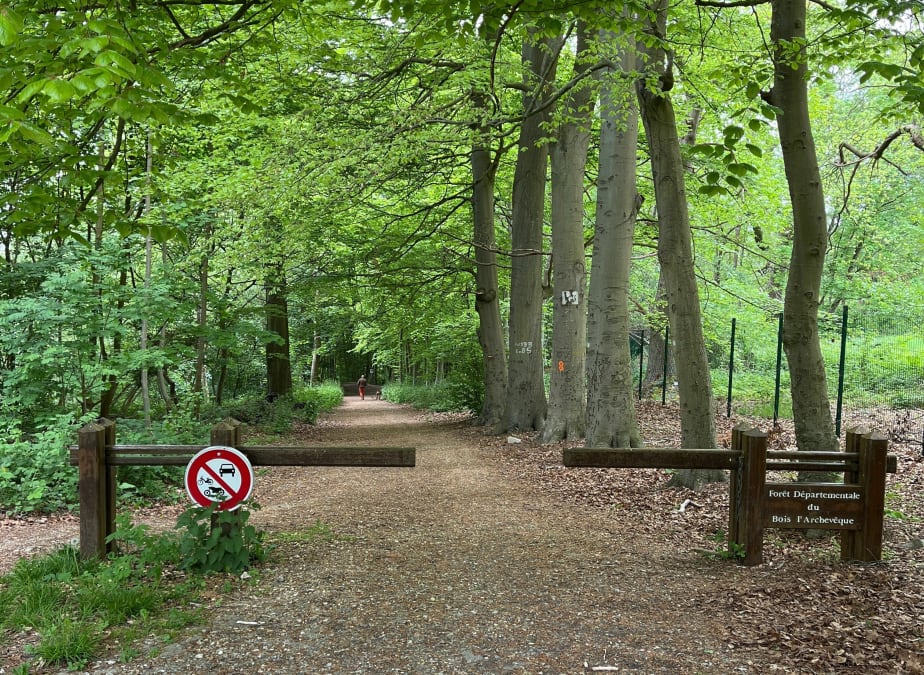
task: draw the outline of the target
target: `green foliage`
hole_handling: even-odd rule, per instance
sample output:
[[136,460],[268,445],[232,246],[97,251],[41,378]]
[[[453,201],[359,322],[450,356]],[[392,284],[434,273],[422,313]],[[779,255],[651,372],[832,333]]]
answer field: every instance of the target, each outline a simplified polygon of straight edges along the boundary
[[110,539],[119,547],[119,553],[110,555],[106,560],[82,561],[74,547],[66,547],[44,556],[20,560],[9,574],[0,578],[0,603],[6,610],[0,617],[0,629],[14,631],[35,630],[41,639],[31,652],[49,663],[76,668],[98,654],[100,643],[107,638],[129,641],[154,631],[168,633],[198,620],[197,615],[170,605],[182,597],[184,606],[195,597],[197,581],[172,584],[163,582],[165,569],[175,567],[181,560],[179,538],[174,534],[151,535],[148,526],[131,524],[128,515],[117,518],[117,529]]
[[66,664],[72,668],[78,668],[84,665],[95,653],[98,645],[102,638],[102,631],[99,626],[87,622],[83,619],[76,619],[65,617],[61,620],[47,625],[41,632],[41,642],[29,651],[50,663]]
[[332,410],[340,405],[343,400],[343,391],[340,385],[334,381],[326,381],[319,386],[298,388],[293,394],[294,401],[298,404],[304,404],[302,419],[314,425],[318,415]]
[[290,431],[293,423],[314,424],[319,414],[330,411],[342,402],[342,388],[334,382],[326,382],[320,386],[299,388],[289,396],[283,396],[269,400],[266,396],[252,395],[234,400],[208,413],[210,417],[221,419],[229,417],[273,433],[285,433]]
[[[110,392],[122,442],[206,443],[208,423],[231,415],[273,434],[315,419],[330,403],[325,393],[296,386],[291,399],[264,402],[267,332],[262,304],[268,265],[280,262],[287,277],[292,369],[303,376],[314,354],[321,376],[353,380],[365,370],[381,381],[436,382],[412,398],[440,409],[480,409],[482,392],[472,271],[470,129],[482,127],[496,167],[498,275],[503,312],[508,312],[510,191],[516,154],[504,150],[522,117],[520,45],[527,23],[542,35],[560,32],[577,16],[600,18],[600,3],[567,6],[536,0],[509,7],[409,1],[312,3],[249,6],[231,23],[213,3],[179,14],[155,3],[132,10],[105,2],[88,15],[83,4],[65,1],[51,13],[26,0],[10,0],[0,12],[0,144],[4,262],[0,282],[0,509],[52,509],[71,503],[75,473],[65,464],[60,419],[93,418]],[[786,183],[771,122],[777,112],[762,99],[774,82],[760,27],[770,8],[741,13],[705,7],[709,20],[681,3],[670,11],[678,90],[690,94],[675,98],[679,120],[705,110],[684,146],[707,344],[719,391],[724,390],[729,315],[740,321],[735,399],[772,400],[773,328],[769,319],[780,310],[792,241]],[[809,23],[812,112],[832,222],[821,307],[830,310],[844,303],[880,315],[907,313],[924,291],[915,255],[923,246],[920,156],[911,115],[921,107],[922,42],[906,21],[914,1],[865,1],[813,8]],[[847,395],[910,406],[922,404],[913,346],[896,346],[899,356],[874,357],[848,370]],[[659,323],[654,314],[658,272],[655,256],[636,255],[632,294],[640,322]],[[146,501],[170,475],[155,468],[120,471],[122,498]],[[153,423],[141,429],[140,374],[167,375],[176,406],[165,404],[152,386]],[[641,180],[638,243],[653,244],[656,219],[649,184]],[[492,103],[485,111],[468,105],[472,92],[483,92]],[[209,25],[222,30],[194,46],[192,38]],[[153,240],[151,279],[146,279],[146,234]],[[616,29],[634,38],[635,21],[620,18]],[[888,360],[907,366],[902,372],[878,370]],[[836,363],[836,344],[825,344],[826,363]],[[148,326],[147,349],[141,349],[142,321]],[[392,21],[367,20],[379,9]]]
[[736,542],[728,542],[726,532],[719,528],[710,539],[715,543],[715,548],[707,554],[713,559],[732,560],[740,560],[744,559],[746,552],[743,546]]
[[[418,408],[423,408],[438,412],[449,412],[472,411],[477,410],[480,406],[480,400],[472,390],[477,384],[470,385],[449,381],[443,381],[430,385],[419,385],[403,383],[390,383],[384,386],[382,392],[385,399],[395,403],[408,404]],[[473,407],[474,402],[478,407]]]
[[0,438],[0,511],[15,512],[51,511],[74,505],[77,494],[77,469],[69,465],[69,445],[76,440],[76,426],[73,419],[62,417],[44,431],[28,436],[22,435],[16,427],[8,427]]
[[269,426],[280,425],[286,430],[291,420],[291,406],[282,398],[272,402],[266,400],[265,396],[254,394],[224,403],[221,407],[207,413],[209,417],[221,419],[229,417],[248,425]]
[[334,533],[330,525],[319,520],[306,529],[295,532],[278,532],[273,535],[273,539],[285,543],[290,543],[294,542],[299,543],[315,541],[319,541],[328,542],[338,540],[349,540],[349,538],[340,536]]
[[[193,508],[187,510],[178,518],[177,528],[183,530],[178,542],[181,568],[198,573],[228,572],[238,574],[266,558],[267,552],[263,544],[264,534],[248,523],[250,512],[242,507],[234,511],[220,511],[214,506],[207,509]],[[251,508],[260,508],[252,503]]]
[[246,424],[255,426],[273,433],[285,433],[291,430],[293,421],[303,419],[307,422],[311,412],[301,408],[297,408],[294,400],[290,397],[286,396],[270,401],[264,397],[255,395],[238,399],[230,402],[218,409],[214,414],[221,418],[229,417]]
[[[850,361],[853,366],[845,383],[847,397],[857,401],[888,401],[892,406],[904,408],[924,407],[924,337],[918,324],[918,334],[887,335],[883,334],[861,334],[858,339],[849,341],[849,346],[852,350]],[[905,327],[910,330],[913,325],[909,322]]]

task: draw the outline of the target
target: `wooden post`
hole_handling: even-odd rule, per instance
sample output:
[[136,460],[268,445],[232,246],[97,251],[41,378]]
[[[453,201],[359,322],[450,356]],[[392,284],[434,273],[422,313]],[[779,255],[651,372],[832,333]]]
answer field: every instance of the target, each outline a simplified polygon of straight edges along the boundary
[[744,548],[744,556],[740,563],[747,566],[758,565],[762,563],[764,496],[766,479],[767,434],[754,429],[743,432],[743,442],[739,498],[740,504],[737,531],[737,543]]
[[[213,426],[210,432],[210,444],[216,446],[224,446],[238,449],[240,442],[240,434],[241,424],[239,421],[229,417]],[[211,527],[213,531],[218,525],[218,513],[214,512],[211,517]],[[226,536],[230,535],[230,523],[226,523],[222,528],[222,534]]]
[[[106,501],[105,520],[105,535],[107,539],[115,532],[115,518],[117,510],[117,491],[118,487],[117,476],[117,467],[109,463],[106,448],[116,445],[116,425],[114,421],[102,417],[98,422],[104,429],[104,441],[103,458],[105,469]],[[112,552],[115,548],[114,542],[106,542],[105,549],[107,553]]]
[[847,547],[842,538],[842,560],[852,560],[865,562],[881,560],[882,553],[883,523],[885,500],[885,483],[888,448],[888,440],[886,436],[877,432],[864,434],[859,440],[859,467],[857,483],[860,487],[864,497],[863,506],[863,520],[861,529],[850,532],[846,539]]
[[105,458],[106,427],[96,423],[89,423],[78,432],[78,460],[80,515],[80,554],[82,559],[100,558],[105,555],[106,549],[107,512],[109,502]]
[[[733,541],[738,543],[738,533],[740,501],[741,460],[739,459],[735,467],[730,470],[729,483],[729,508],[728,537],[729,547]],[[739,452],[743,452],[743,445],[744,433],[753,429],[745,423],[740,423],[732,429],[731,442],[731,449]]]
[[210,444],[231,447],[236,449],[240,444],[240,433],[241,423],[233,418],[227,418],[212,427],[210,434]]
[[[859,454],[863,436],[869,433],[868,427],[858,426],[846,430],[845,435],[845,452]],[[857,548],[858,535],[856,531],[842,531],[840,536],[841,548],[841,561],[855,560],[855,552]],[[848,470],[844,472],[844,484],[859,484],[859,466],[857,471]]]

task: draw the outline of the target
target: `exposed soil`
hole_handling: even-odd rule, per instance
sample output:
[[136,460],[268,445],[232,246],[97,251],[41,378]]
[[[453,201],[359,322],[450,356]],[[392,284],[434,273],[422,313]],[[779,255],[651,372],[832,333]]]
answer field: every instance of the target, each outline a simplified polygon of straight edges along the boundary
[[[761,673],[765,672],[924,673],[924,549],[917,547],[922,537],[924,467],[919,448],[896,446],[900,473],[890,477],[885,562],[850,566],[838,561],[834,537],[808,542],[798,533],[768,529],[763,566],[745,569],[714,554],[723,549],[716,536],[727,520],[727,486],[717,485],[697,493],[665,487],[665,471],[564,469],[561,465],[561,446],[540,446],[528,435],[518,444],[483,435],[465,419],[423,414],[381,401],[350,398],[334,414],[285,443],[308,445],[416,446],[417,466],[413,469],[278,468],[259,473],[254,498],[264,507],[253,516],[276,546],[273,560],[255,573],[255,580],[214,604],[209,622],[171,643],[154,634],[133,647],[142,655],[129,663],[118,663],[119,644],[83,672],[98,673]],[[43,551],[78,536],[74,517],[0,521],[0,573],[19,557]],[[676,410],[642,404],[649,445],[676,445]],[[14,636],[12,645],[0,648],[0,674],[21,662],[23,636]],[[147,522],[169,526],[178,507],[142,514]],[[303,535],[320,521],[333,535],[309,540]],[[785,446],[789,434],[784,430],[774,441]],[[32,672],[58,672],[35,663]]]

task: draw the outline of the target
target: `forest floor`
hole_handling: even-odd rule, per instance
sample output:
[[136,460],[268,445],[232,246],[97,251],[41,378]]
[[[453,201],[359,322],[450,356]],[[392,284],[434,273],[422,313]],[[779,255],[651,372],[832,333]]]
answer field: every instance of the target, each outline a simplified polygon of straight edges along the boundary
[[[271,559],[230,592],[219,590],[227,581],[216,580],[208,621],[170,642],[153,633],[130,647],[140,656],[125,664],[118,659],[127,645],[109,645],[110,651],[81,673],[606,673],[924,673],[924,465],[919,446],[892,445],[899,471],[888,479],[884,561],[873,564],[841,564],[835,536],[809,541],[796,531],[767,530],[763,565],[745,568],[723,557],[728,485],[716,484],[698,492],[666,487],[667,471],[565,469],[561,464],[562,445],[540,446],[532,435],[519,435],[520,443],[483,435],[469,420],[449,415],[431,415],[379,401],[350,398],[335,413],[279,442],[290,445],[416,446],[418,463],[414,469],[280,468],[259,471],[254,497],[263,506],[253,517],[275,547]],[[72,515],[0,520],[0,574],[22,556],[41,552],[77,537],[77,521]],[[678,445],[677,408],[644,403],[639,406],[644,438],[649,446]],[[0,673],[12,672],[32,636],[25,633],[0,646]],[[169,527],[180,505],[139,513],[139,519]],[[791,428],[773,435],[774,448],[792,443]],[[60,669],[32,662],[32,673],[55,673]],[[723,435],[738,420],[718,419]]]

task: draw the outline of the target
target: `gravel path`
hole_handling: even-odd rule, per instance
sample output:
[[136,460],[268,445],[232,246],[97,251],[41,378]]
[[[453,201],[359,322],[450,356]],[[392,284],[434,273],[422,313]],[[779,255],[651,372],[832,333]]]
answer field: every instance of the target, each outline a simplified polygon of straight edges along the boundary
[[[460,423],[427,421],[414,412],[382,401],[350,399],[322,426],[317,445],[416,446],[416,469],[279,468],[259,478],[254,496],[264,507],[253,518],[279,543],[274,562],[260,571],[258,581],[211,609],[211,620],[169,645],[154,634],[135,647],[143,655],[127,665],[107,658],[87,666],[87,673],[569,673],[602,672],[678,673],[747,671],[721,643],[716,618],[687,598],[686,585],[716,572],[696,557],[626,535],[605,513],[581,510],[503,474],[495,457],[472,442],[472,431]],[[330,527],[334,536],[309,541],[300,536],[319,521]]]

